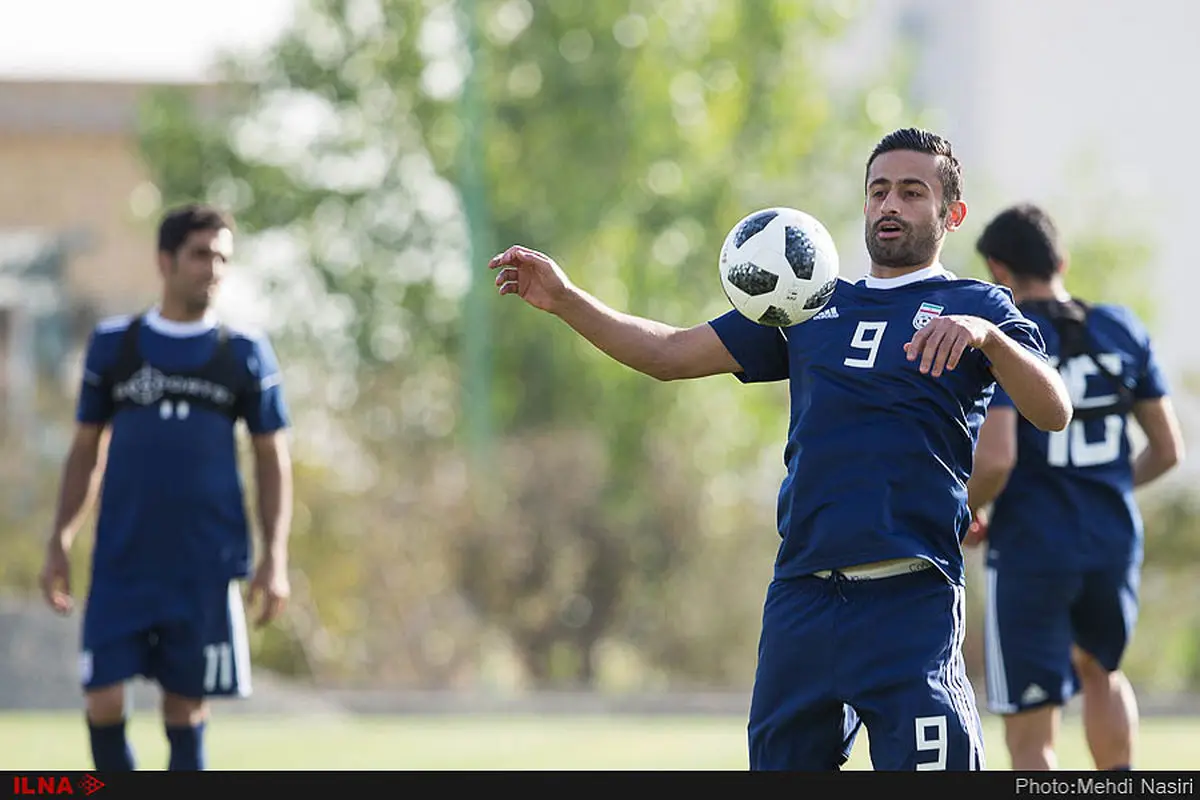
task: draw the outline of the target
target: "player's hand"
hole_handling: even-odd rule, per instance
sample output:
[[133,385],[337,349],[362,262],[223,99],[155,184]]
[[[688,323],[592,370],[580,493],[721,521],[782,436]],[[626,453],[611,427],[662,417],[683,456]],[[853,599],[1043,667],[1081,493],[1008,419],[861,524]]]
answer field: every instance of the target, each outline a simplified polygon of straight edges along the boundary
[[919,369],[921,373],[939,377],[946,370],[955,370],[966,348],[982,349],[998,331],[992,323],[980,317],[964,315],[952,315],[944,317],[936,317],[916,333],[904,347],[909,361],[920,359]]
[[44,598],[52,610],[61,615],[71,614],[74,605],[71,591],[69,555],[66,548],[60,543],[52,542],[48,545],[44,565],[39,577],[39,583]]
[[268,624],[277,618],[283,611],[290,596],[290,584],[287,573],[286,565],[273,558],[268,557],[261,561],[249,585],[248,601],[251,607],[259,604],[260,608],[255,624],[260,627]]
[[516,294],[532,306],[553,313],[556,307],[571,293],[571,282],[553,259],[543,253],[515,244],[489,261],[489,268],[499,270],[495,280],[500,295]]
[[989,523],[989,513],[984,509],[977,509],[973,514],[968,530],[963,542],[965,547],[975,547],[982,544],[987,538]]

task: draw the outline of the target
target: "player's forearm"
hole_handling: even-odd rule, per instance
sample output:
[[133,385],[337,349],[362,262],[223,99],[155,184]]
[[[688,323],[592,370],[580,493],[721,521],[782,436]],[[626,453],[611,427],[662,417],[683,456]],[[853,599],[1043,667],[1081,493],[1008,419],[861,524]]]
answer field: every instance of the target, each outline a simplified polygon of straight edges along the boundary
[[967,486],[968,496],[968,505],[972,513],[993,503],[1003,490],[1007,482],[1010,472],[1006,469],[976,465]]
[[101,472],[98,450],[76,446],[71,449],[64,465],[55,517],[51,533],[52,541],[69,549],[94,496]]
[[1154,481],[1176,466],[1180,459],[1174,451],[1169,453],[1149,445],[1135,459],[1133,465],[1133,482],[1135,487],[1139,487]]
[[998,331],[982,349],[992,364],[991,370],[998,383],[1011,398],[1018,412],[1039,429],[1045,431],[1059,431],[1064,429],[1070,421],[1073,411],[1067,389],[1057,371],[1031,353],[1011,338]]
[[259,516],[265,556],[286,564],[293,503],[292,469],[289,457],[285,451],[272,449],[266,453],[260,453],[256,460],[256,479]]
[[553,313],[597,348],[619,362],[633,369],[660,380],[669,380],[678,377],[670,355],[670,337],[681,330],[673,326],[613,310],[591,295],[575,288]]

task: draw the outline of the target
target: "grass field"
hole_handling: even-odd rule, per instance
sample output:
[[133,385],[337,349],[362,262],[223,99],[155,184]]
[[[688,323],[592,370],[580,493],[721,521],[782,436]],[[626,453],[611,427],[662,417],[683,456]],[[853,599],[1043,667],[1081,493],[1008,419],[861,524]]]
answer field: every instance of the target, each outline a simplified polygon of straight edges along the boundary
[[[316,770],[397,769],[465,770],[486,769],[741,769],[746,768],[744,719],[736,717],[671,718],[595,717],[367,717],[358,718],[258,717],[231,715],[214,718],[208,738],[211,769]],[[85,732],[78,714],[0,714],[0,769],[38,771],[91,769]],[[1200,768],[1200,718],[1153,718],[1144,720],[1137,767],[1141,769]],[[132,723],[131,734],[141,769],[161,769],[167,754],[158,722],[144,712]],[[1091,769],[1076,717],[1065,722],[1060,758],[1063,769]],[[1008,768],[997,719],[985,719],[990,768]],[[849,768],[870,769],[867,740],[860,736]]]

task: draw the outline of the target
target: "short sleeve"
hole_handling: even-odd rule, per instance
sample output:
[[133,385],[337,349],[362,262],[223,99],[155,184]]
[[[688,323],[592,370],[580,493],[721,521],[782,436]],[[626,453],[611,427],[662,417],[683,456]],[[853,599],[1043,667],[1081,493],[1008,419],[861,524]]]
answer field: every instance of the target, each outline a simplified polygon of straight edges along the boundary
[[789,376],[789,364],[786,338],[782,329],[757,324],[738,312],[733,310],[708,322],[742,370],[736,377],[744,383],[756,383],[786,380]]
[[[1005,334],[1039,357],[1044,361],[1048,361],[1045,343],[1039,325],[1024,315],[1014,304],[1010,290],[999,286],[992,286],[988,292],[980,315],[992,322]],[[998,398],[993,398],[994,404]]]
[[83,371],[76,407],[76,419],[80,424],[103,425],[112,418],[115,408],[105,375],[112,366],[115,353],[112,347],[108,346],[113,336],[103,336],[99,330],[93,330],[88,340],[85,353]]
[[249,347],[244,361],[251,377],[250,386],[239,400],[239,415],[245,420],[248,430],[255,435],[269,434],[288,427],[290,423],[289,413],[284,397],[281,371],[274,351],[268,339],[264,335],[248,339]]
[[1139,338],[1142,348],[1142,364],[1133,389],[1133,395],[1138,400],[1147,400],[1156,399],[1167,396],[1169,392],[1168,382],[1161,364],[1158,358],[1150,336],[1143,329]]

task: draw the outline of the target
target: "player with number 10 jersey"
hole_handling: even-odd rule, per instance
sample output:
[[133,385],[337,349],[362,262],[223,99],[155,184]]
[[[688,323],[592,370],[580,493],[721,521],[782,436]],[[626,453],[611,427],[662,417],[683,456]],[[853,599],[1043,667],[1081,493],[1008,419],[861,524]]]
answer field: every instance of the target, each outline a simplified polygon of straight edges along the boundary
[[[1035,205],[1023,204],[1002,211],[985,228],[976,246],[998,283],[1010,288],[1022,311],[1042,327],[1049,353],[1070,392],[1074,416],[1065,430],[1046,433],[1023,420],[1004,391],[998,391],[979,437],[975,468],[967,490],[976,518],[967,543],[988,540],[985,633],[989,706],[1003,716],[1014,770],[1052,769],[1059,708],[1082,687],[1087,738],[1097,769],[1131,768],[1136,711],[1133,691],[1119,669],[1136,623],[1143,547],[1143,524],[1134,496],[1135,488],[1157,479],[1182,459],[1182,439],[1149,334],[1130,309],[1119,305],[1086,303],[1068,293],[1063,279],[1067,258],[1050,215]],[[1145,435],[1147,445],[1134,457],[1128,424],[1132,415]]]
[[[989,521],[989,549],[994,560],[1002,557],[1007,565],[1036,572],[1048,568],[1081,570],[1135,564],[1142,560],[1143,538],[1142,519],[1133,495],[1133,463],[1128,424],[1129,408],[1120,405],[1118,386],[1100,370],[1106,369],[1128,390],[1134,402],[1166,397],[1169,389],[1146,330],[1127,308],[1113,305],[1092,305],[1085,324],[1096,349],[1096,358],[1084,353],[1061,360],[1059,338],[1051,317],[1031,303],[1021,307],[1044,331],[1051,359],[1061,372],[1079,412],[1065,431],[1043,432],[1026,422],[1018,425],[1018,458],[1005,489],[997,499]],[[991,402],[993,408],[1012,408],[1012,401],[1000,388]],[[1110,413],[1088,414],[1108,406]]]

